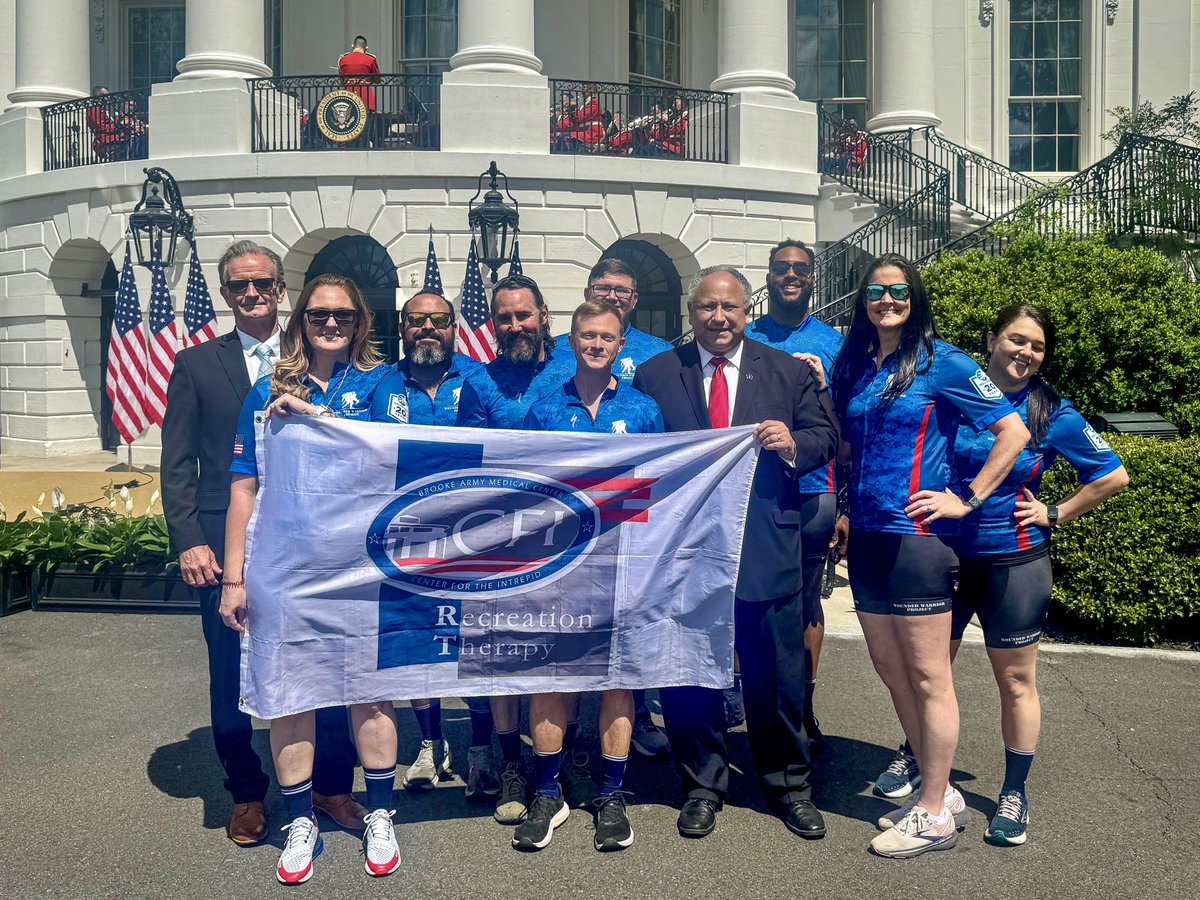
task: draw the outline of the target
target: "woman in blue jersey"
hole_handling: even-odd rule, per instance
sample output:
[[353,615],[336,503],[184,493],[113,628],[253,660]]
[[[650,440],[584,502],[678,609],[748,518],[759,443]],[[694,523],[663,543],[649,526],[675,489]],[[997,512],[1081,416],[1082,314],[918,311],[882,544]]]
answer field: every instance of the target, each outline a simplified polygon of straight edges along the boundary
[[[372,340],[372,313],[357,285],[338,275],[321,275],[309,283],[302,292],[283,335],[280,360],[272,375],[258,380],[245,400],[235,439],[231,493],[226,529],[226,554],[220,614],[228,627],[242,633],[253,616],[253,599],[247,597],[243,575],[247,526],[253,512],[257,487],[257,468],[254,446],[254,416],[274,398],[285,396],[319,406],[322,414],[369,420],[374,387],[391,371]],[[309,711],[271,720],[271,745],[278,779],[289,817],[288,836],[277,866],[277,878],[284,884],[301,884],[313,876],[313,860],[324,848],[313,813],[312,776],[315,739],[315,711]],[[397,754],[397,736],[392,703],[388,701],[353,705],[349,709],[366,781],[368,812],[363,840],[366,872],[374,876],[388,875],[399,867],[400,859],[390,811]],[[335,469],[327,477],[337,479]]]
[[[856,295],[852,323],[834,367],[833,390],[843,427],[842,462],[851,464],[849,491],[849,574],[856,607],[874,667],[886,685],[924,778],[920,795],[908,814],[871,842],[871,849],[882,856],[905,857],[954,846],[957,839],[955,813],[966,814],[962,797],[948,782],[958,735],[958,708],[951,676],[949,645],[955,554],[941,539],[957,531],[958,520],[973,514],[1002,481],[1028,439],[1028,432],[1001,392],[966,354],[939,340],[919,272],[901,255],[884,255],[871,264]],[[983,467],[961,494],[952,491],[948,451],[960,425],[993,432],[996,442]]]
[[[1123,489],[1130,481],[1120,459],[1067,399],[1063,399],[1038,373],[1052,360],[1056,336],[1052,320],[1039,307],[1017,303],[1002,309],[986,339],[990,356],[987,373],[1025,420],[1032,437],[1009,474],[975,516],[967,518],[952,544],[960,559],[959,587],[954,602],[952,638],[954,654],[970,617],[978,613],[988,654],[999,689],[1006,767],[996,811],[986,836],[999,844],[1024,844],[1029,811],[1025,784],[1039,736],[1041,717],[1036,681],[1037,653],[1052,586],[1049,546],[1050,529],[1080,517]],[[959,429],[951,461],[961,484],[980,469],[991,450],[992,436]],[[1081,487],[1055,505],[1047,505],[1036,498],[1043,474],[1061,455],[1077,470]]]

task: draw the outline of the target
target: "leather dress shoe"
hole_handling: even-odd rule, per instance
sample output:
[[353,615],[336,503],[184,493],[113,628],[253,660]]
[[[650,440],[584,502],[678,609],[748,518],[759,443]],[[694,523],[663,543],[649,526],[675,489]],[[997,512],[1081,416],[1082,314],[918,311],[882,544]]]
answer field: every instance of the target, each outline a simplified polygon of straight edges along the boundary
[[826,833],[826,826],[822,814],[810,800],[797,800],[785,804],[783,817],[786,827],[795,834],[806,839],[816,839],[823,838]]
[[365,827],[364,817],[367,812],[366,808],[361,804],[350,794],[344,794],[327,796],[314,793],[313,798],[314,809],[323,812],[329,816],[340,826],[345,829],[355,831],[362,831]]
[[267,831],[264,804],[258,801],[246,803],[235,804],[230,822],[226,829],[229,839],[240,846],[253,846],[263,841],[267,835]]
[[714,830],[716,815],[720,808],[720,804],[716,801],[704,798],[689,798],[682,807],[677,822],[679,832],[682,836],[698,838],[707,836]]

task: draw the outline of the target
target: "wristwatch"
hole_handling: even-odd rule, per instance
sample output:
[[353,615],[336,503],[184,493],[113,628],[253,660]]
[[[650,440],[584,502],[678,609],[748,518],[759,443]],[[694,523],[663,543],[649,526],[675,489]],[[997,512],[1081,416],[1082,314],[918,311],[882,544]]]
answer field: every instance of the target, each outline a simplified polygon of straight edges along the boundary
[[965,495],[958,495],[961,500],[970,507],[970,512],[974,512],[980,509],[984,502],[977,497],[973,490],[968,489]]
[[1058,525],[1059,515],[1059,511],[1057,505],[1047,505],[1047,519],[1050,527],[1055,527]]

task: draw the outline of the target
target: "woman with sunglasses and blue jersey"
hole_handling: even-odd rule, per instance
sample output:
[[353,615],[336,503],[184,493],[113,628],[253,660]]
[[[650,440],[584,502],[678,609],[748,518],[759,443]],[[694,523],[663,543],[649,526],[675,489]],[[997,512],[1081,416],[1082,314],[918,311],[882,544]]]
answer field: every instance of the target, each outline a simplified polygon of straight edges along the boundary
[[[958,521],[974,514],[1005,477],[1030,435],[1001,392],[965,353],[939,340],[920,275],[905,257],[889,253],[870,265],[856,294],[851,326],[833,370],[833,391],[844,432],[839,461],[850,464],[848,565],[852,592],[873,665],[887,687],[923,778],[917,800],[904,816],[871,842],[871,849],[881,856],[901,858],[955,846],[958,828],[968,814],[960,793],[948,783],[958,736],[958,707],[952,681],[949,649],[953,584],[958,560],[944,539],[957,532]],[[949,461],[951,444],[961,424],[995,435],[995,442],[977,476],[955,493]]]

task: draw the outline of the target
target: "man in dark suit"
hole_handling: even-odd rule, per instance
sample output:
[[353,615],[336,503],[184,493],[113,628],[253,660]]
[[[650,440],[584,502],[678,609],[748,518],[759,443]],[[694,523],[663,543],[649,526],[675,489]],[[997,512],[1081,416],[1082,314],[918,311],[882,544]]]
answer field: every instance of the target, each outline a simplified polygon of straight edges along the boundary
[[[811,801],[809,746],[803,723],[805,685],[799,491],[797,477],[827,462],[837,450],[839,434],[831,405],[806,364],[766,345],[744,338],[751,290],[743,275],[731,267],[719,266],[702,270],[690,286],[688,308],[695,341],[653,357],[639,366],[632,385],[659,403],[667,432],[757,424],[755,434],[762,448],[752,488],[744,534],[742,562],[735,591],[735,646],[740,660],[747,725],[754,763],[764,791],[792,832],[809,839],[825,836],[824,819]],[[696,687],[663,688],[661,698],[668,735],[687,796],[678,820],[679,833],[689,838],[709,835],[728,790],[729,770],[722,691]]]
[[[215,745],[235,807],[226,833],[237,845],[253,845],[264,839],[267,832],[263,802],[269,780],[252,745],[252,722],[240,708],[240,638],[219,619],[220,583],[234,435],[242,404],[254,380],[271,372],[280,355],[279,306],[287,297],[279,255],[250,241],[240,241],[227,248],[218,265],[222,296],[234,314],[236,330],[179,353],[168,389],[161,461],[163,501],[172,547],[179,552],[182,578],[198,595],[209,658],[211,720]],[[361,829],[364,810],[350,795],[355,757],[343,708],[322,711],[314,783],[320,806],[345,827]]]

